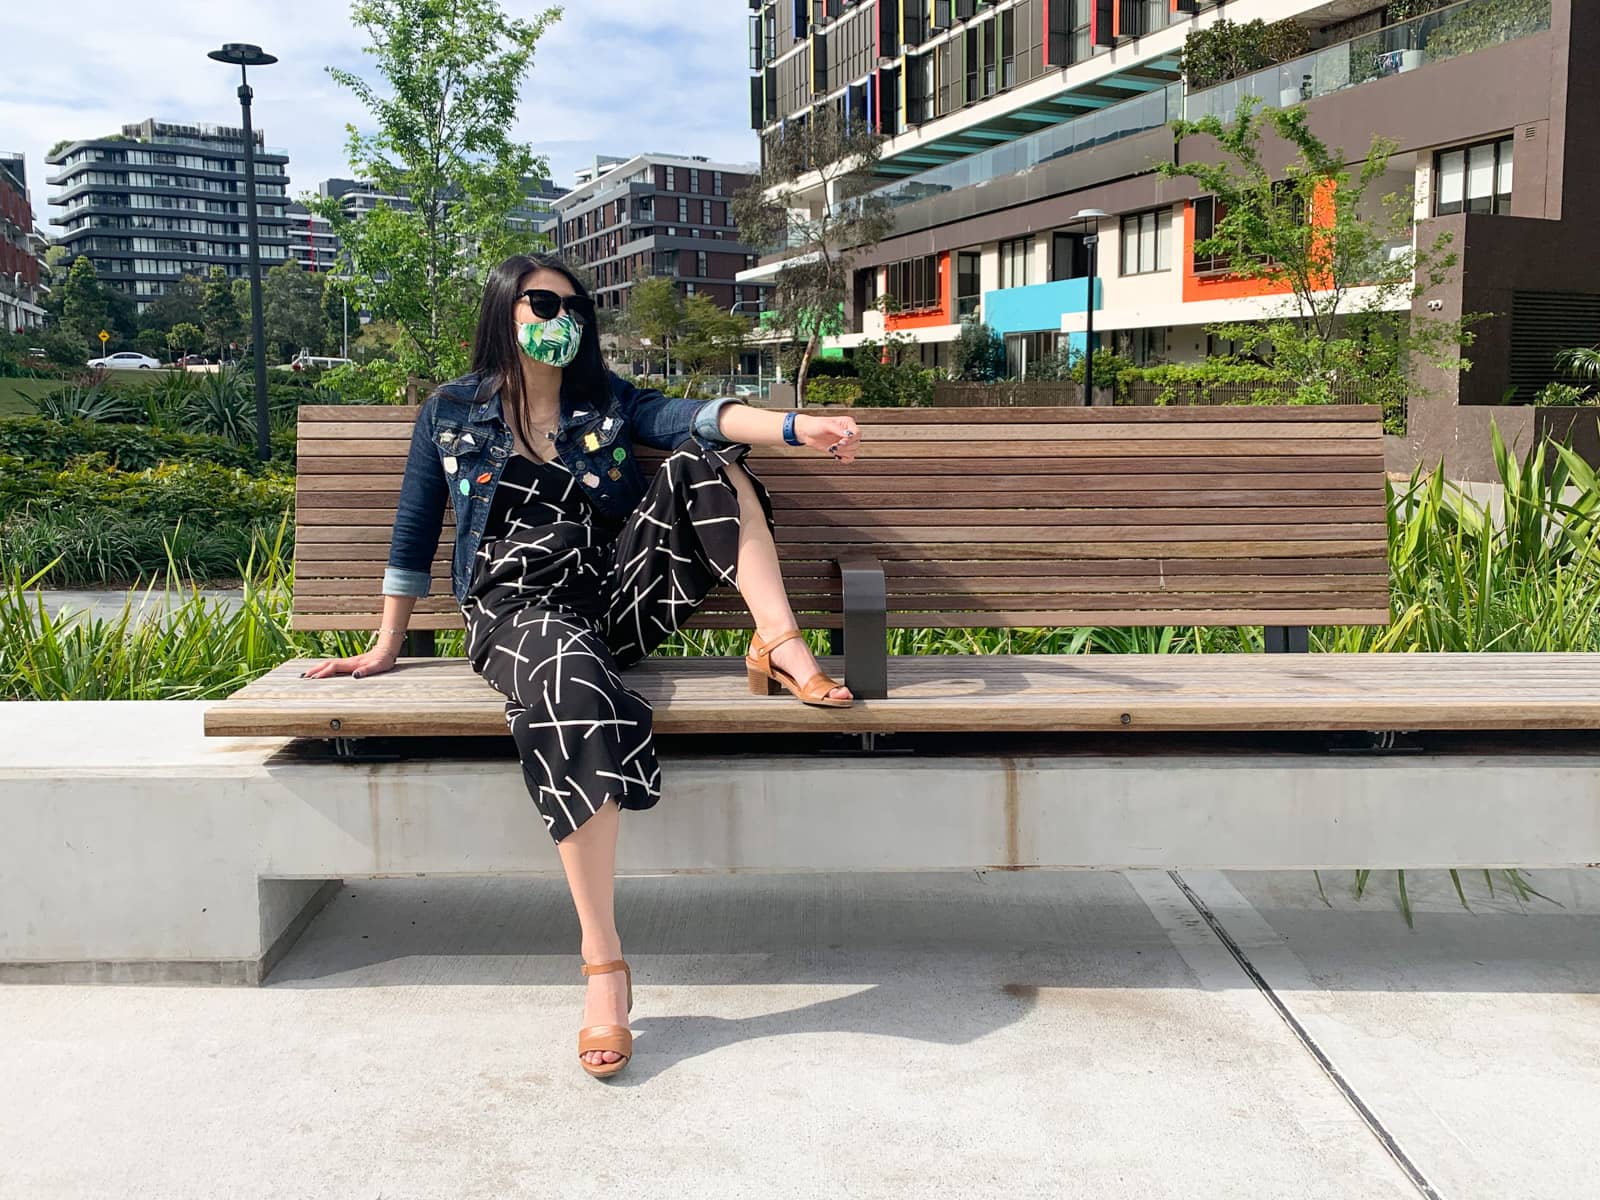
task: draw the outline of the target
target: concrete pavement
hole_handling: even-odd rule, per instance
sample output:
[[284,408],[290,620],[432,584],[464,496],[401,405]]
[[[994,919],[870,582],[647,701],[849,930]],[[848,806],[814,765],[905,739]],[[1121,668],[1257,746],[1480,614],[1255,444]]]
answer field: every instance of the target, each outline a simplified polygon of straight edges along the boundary
[[1599,1192],[1591,1151],[1600,1135],[1600,876],[1575,870],[1530,874],[1555,903],[1487,898],[1481,877],[1465,880],[1474,911],[1462,912],[1443,872],[1408,879],[1418,924],[1408,931],[1396,909],[1392,874],[1376,875],[1366,901],[1350,899],[1348,872],[1324,877],[1334,909],[1323,906],[1309,873],[1133,872],[652,877],[619,880],[617,913],[636,980],[636,1061],[611,1085],[586,1078],[574,1059],[582,996],[571,902],[559,878],[350,880],[261,987],[11,985],[0,989],[0,1197],[63,1198],[662,1196],[730,1197],[985,1196],[1379,1198],[1436,1195],[1452,1200],[1588,1197]]
[[[162,614],[171,608],[188,600],[192,594],[191,590],[176,588],[167,591],[158,586],[153,589],[102,589],[94,590],[38,589],[47,611],[56,619],[73,614],[87,615],[91,619],[116,620],[125,607],[131,604],[135,619],[144,619]],[[209,601],[218,602],[231,610],[243,603],[243,589],[203,589],[200,593]]]

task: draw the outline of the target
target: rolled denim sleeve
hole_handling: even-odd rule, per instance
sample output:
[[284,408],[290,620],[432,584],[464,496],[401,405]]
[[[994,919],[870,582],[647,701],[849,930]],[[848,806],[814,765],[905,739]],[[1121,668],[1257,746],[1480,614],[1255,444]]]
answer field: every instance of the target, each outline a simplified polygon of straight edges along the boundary
[[632,428],[635,440],[656,449],[671,451],[694,431],[696,418],[703,405],[702,401],[667,397],[659,390],[652,388],[640,388],[613,375],[614,392]]
[[739,402],[733,397],[719,397],[703,403],[696,414],[693,424],[693,432],[706,440],[729,444],[732,440],[722,433],[719,424],[721,410],[725,405]]
[[443,468],[430,436],[435,400],[431,398],[420,407],[411,441],[397,505],[388,559],[382,582],[382,594],[422,598],[429,594],[431,587],[431,568],[441,535],[444,505],[448,499]]

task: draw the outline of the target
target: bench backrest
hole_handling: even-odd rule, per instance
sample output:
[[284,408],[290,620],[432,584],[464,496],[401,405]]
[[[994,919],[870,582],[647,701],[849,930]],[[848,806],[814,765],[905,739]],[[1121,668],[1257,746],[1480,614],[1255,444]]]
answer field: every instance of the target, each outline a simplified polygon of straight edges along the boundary
[[[1390,617],[1381,411],[1374,406],[1248,407],[814,409],[850,413],[864,430],[858,459],[847,467],[809,449],[755,447],[748,461],[774,498],[780,558],[794,607],[807,627],[838,627],[843,623],[837,556],[865,552],[884,563],[890,627],[1386,624]],[[294,629],[371,630],[381,610],[380,584],[415,408],[306,406],[299,416]],[[418,605],[413,628],[459,628],[461,618],[449,590],[452,523],[447,509],[431,596]],[[749,627],[738,593],[723,587],[696,614],[689,627]],[[639,448],[648,475],[664,455]]]

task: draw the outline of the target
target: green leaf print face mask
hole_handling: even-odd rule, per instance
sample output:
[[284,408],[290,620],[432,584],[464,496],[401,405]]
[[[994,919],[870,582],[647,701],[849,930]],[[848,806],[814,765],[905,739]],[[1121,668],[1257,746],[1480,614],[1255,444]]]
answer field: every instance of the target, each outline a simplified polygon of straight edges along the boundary
[[533,323],[518,323],[518,339],[523,351],[536,361],[557,367],[566,367],[576,358],[580,346],[583,327],[581,322],[568,313],[563,313],[547,321]]

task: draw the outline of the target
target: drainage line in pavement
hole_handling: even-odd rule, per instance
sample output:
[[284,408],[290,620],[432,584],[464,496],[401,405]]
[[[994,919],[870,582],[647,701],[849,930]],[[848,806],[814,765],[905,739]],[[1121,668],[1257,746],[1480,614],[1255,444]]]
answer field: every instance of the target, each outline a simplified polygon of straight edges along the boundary
[[1169,876],[1304,1047],[1390,1155],[1421,1195],[1429,1200],[1442,1200],[1440,1194],[1403,1150],[1392,1135],[1366,1104],[1279,997],[1204,902],[1176,871],[1168,870]]

